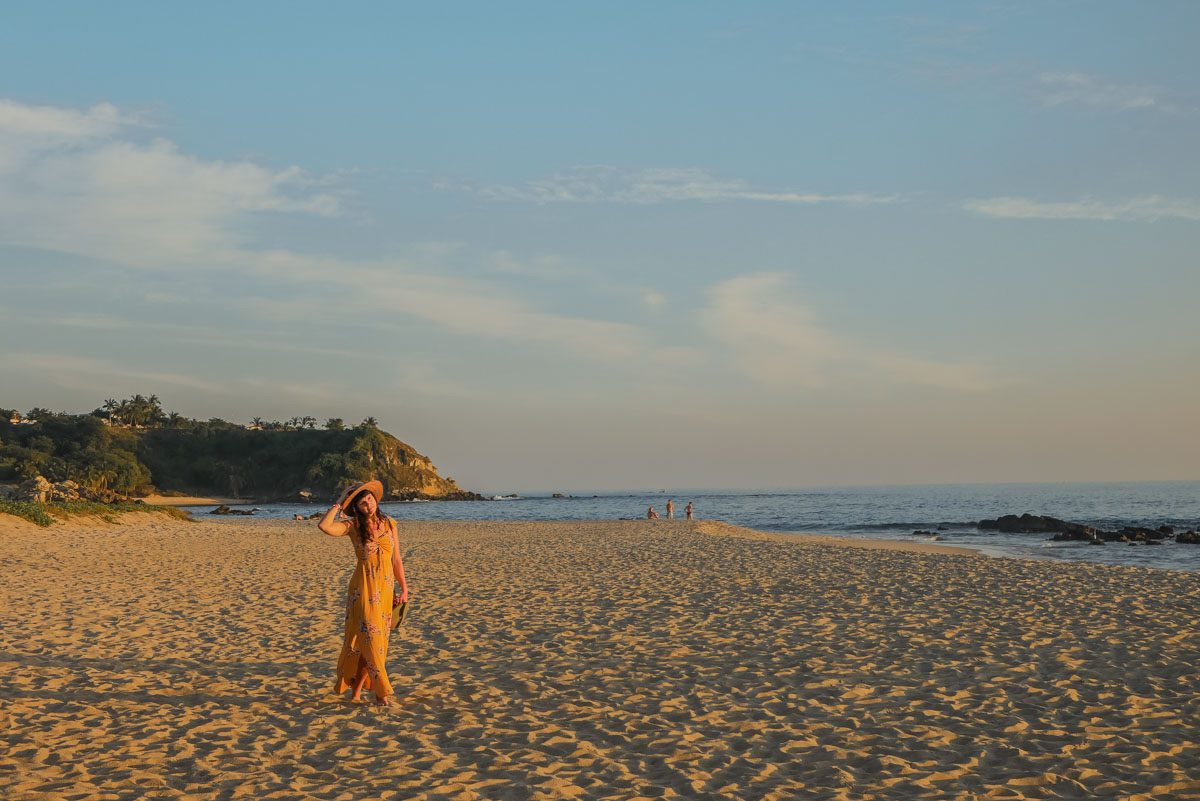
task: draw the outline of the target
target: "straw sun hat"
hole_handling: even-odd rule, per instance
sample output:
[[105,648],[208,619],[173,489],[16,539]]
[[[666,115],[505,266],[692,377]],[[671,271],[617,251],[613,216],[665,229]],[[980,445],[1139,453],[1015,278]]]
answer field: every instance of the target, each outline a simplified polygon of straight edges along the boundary
[[346,507],[356,496],[365,491],[371,493],[375,498],[377,502],[382,502],[384,493],[383,486],[378,480],[373,480],[352,486],[344,492],[340,497],[339,505]]

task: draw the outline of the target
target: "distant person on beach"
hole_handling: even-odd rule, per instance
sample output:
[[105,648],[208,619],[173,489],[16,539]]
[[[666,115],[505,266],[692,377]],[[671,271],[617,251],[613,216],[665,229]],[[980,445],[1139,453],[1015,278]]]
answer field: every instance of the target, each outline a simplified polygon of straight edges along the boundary
[[655,520],[659,519],[658,513],[654,510],[653,506],[649,506],[647,514],[647,519]]
[[669,499],[666,504],[666,519],[673,519],[674,515],[674,506],[673,499]]
[[[392,625],[394,592],[393,581],[400,583],[396,604],[407,602],[408,589],[401,557],[395,521],[381,513],[377,505],[383,496],[383,485],[376,480],[350,487],[327,512],[318,524],[320,530],[331,537],[350,535],[358,561],[348,588],[343,644],[337,667],[336,693],[352,690],[351,701],[361,702],[363,689],[373,689],[378,705],[389,706],[394,692],[387,675],[386,661]],[[338,519],[344,512],[346,519]]]
[[685,507],[685,514],[687,520],[693,520],[693,504],[690,500]]

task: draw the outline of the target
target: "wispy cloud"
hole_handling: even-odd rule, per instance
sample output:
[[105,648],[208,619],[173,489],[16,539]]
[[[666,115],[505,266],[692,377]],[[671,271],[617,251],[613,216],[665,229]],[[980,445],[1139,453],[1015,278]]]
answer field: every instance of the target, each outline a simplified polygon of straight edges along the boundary
[[641,297],[644,304],[649,307],[656,308],[663,306],[667,301],[666,295],[654,289],[644,289],[642,293]]
[[909,15],[895,17],[895,20],[907,34],[909,42],[916,47],[936,50],[947,49],[960,50],[973,49],[981,35],[989,30],[988,26],[983,24]]
[[124,126],[139,124],[143,121],[138,115],[125,113],[112,104],[101,103],[84,110],[51,106],[38,106],[23,104],[7,99],[0,99],[0,135],[9,140],[24,137],[40,140],[44,146],[46,140],[67,141],[111,135]]
[[222,385],[192,376],[168,371],[128,367],[106,359],[50,353],[15,352],[0,354],[0,366],[10,373],[32,373],[49,382],[69,389],[96,391],[97,387],[118,385],[164,386],[216,394],[223,392]]
[[701,168],[663,168],[629,169],[604,165],[576,166],[548,177],[514,185],[492,184],[466,185],[443,182],[440,187],[446,189],[466,189],[484,200],[542,203],[602,203],[651,204],[686,201],[711,202],[751,201],[776,203],[865,205],[898,202],[898,195],[863,192],[825,194],[808,191],[760,188],[739,179],[720,178]]
[[1047,202],[1021,197],[1001,197],[969,200],[964,205],[968,210],[987,216],[1005,218],[1061,220],[1066,219],[1114,221],[1153,221],[1164,219],[1200,220],[1200,200],[1185,198],[1170,198],[1159,195],[1149,195],[1121,201],[1106,201],[1087,198],[1075,201],[1059,202]]
[[154,332],[156,341],[215,346],[244,352],[248,350],[316,355],[353,359],[371,358],[363,351],[327,347],[296,341],[295,336],[282,341],[271,338],[276,335],[269,331],[243,330],[238,336],[214,334],[211,326],[170,323],[104,315],[74,315],[47,317],[36,315],[25,316],[6,314],[8,320],[101,331],[135,331],[141,333]]
[[378,287],[371,292],[375,302],[433,323],[454,333],[504,341],[542,344],[604,361],[617,361],[634,358],[650,346],[648,331],[631,324],[557,314],[536,309],[517,297],[498,291],[496,287],[474,281],[436,276],[409,274],[401,283]]
[[[329,215],[339,212],[338,198],[297,167],[275,170],[250,161],[209,161],[186,153],[164,138],[140,144],[133,134],[147,127],[143,120],[105,103],[85,110],[24,105],[7,100],[0,105],[0,151],[12,157],[0,165],[0,244],[19,245],[86,255],[137,268],[203,269],[213,275],[249,275],[284,281],[287,287],[304,288],[295,298],[276,296],[250,298],[257,318],[281,320],[297,313],[320,314],[310,301],[314,288],[324,288],[372,313],[409,315],[459,335],[537,345],[611,363],[653,353],[650,331],[637,325],[541,310],[495,281],[446,275],[440,259],[462,249],[460,242],[418,245],[410,258],[369,261],[260,249],[249,237],[254,213],[269,212]],[[582,268],[554,256],[525,259],[501,251],[479,257],[476,271],[544,278],[578,275]],[[95,319],[77,321],[91,326],[118,325],[118,321]]]
[[1096,75],[1079,72],[1043,72],[1037,76],[1035,89],[1039,102],[1046,106],[1081,105],[1101,110],[1118,111],[1137,109],[1155,109],[1165,111],[1176,111],[1177,107],[1166,99],[1165,90],[1154,86],[1115,82]]
[[315,181],[298,168],[274,169],[248,161],[206,161],[184,153],[172,142],[160,138],[142,144],[132,134],[147,126],[138,115],[125,113],[106,103],[85,110],[27,105],[3,100],[0,104],[0,242],[86,255],[129,265],[167,266],[219,256],[244,244],[246,216],[265,211],[328,215],[338,213],[338,197],[315,186]]
[[560,280],[578,278],[587,275],[588,271],[579,265],[563,257],[556,255],[542,255],[523,258],[506,250],[500,250],[492,253],[481,260],[483,268],[497,273],[547,280]]
[[[363,261],[313,257],[288,251],[244,255],[246,270],[310,286],[327,286],[335,290],[339,301],[355,308],[354,322],[369,325],[374,317],[380,319],[398,313],[429,322],[448,332],[493,341],[533,344],[601,361],[614,362],[638,358],[654,349],[650,331],[634,324],[542,311],[497,283],[481,279],[438,274],[420,264],[402,259]],[[298,298],[293,300],[279,299],[264,312],[277,318],[319,315],[329,301]],[[256,313],[262,309],[261,301],[254,300]]]
[[812,309],[795,289],[786,275],[778,273],[757,273],[719,282],[708,289],[708,304],[701,314],[710,336],[729,347],[737,367],[764,384],[814,388],[883,381],[890,384],[926,386],[962,392],[977,392],[989,389],[995,382],[981,369],[973,365],[924,359],[858,343],[823,326]]

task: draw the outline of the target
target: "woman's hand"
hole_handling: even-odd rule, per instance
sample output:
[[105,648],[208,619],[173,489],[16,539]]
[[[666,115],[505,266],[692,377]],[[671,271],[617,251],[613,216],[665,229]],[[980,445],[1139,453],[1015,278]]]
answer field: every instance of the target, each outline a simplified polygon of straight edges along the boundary
[[398,599],[396,603],[398,604],[407,602],[409,598],[409,592],[407,586],[403,585],[400,590],[396,597]]

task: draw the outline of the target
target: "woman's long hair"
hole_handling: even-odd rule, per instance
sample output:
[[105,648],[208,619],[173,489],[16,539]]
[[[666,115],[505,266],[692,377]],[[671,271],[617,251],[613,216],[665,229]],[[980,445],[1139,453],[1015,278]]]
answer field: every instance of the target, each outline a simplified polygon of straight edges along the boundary
[[369,538],[372,524],[378,529],[383,529],[389,519],[381,510],[377,502],[375,511],[369,515],[365,514],[358,508],[357,504],[361,497],[369,491],[364,490],[355,495],[348,505],[356,525],[361,542],[364,546]]

